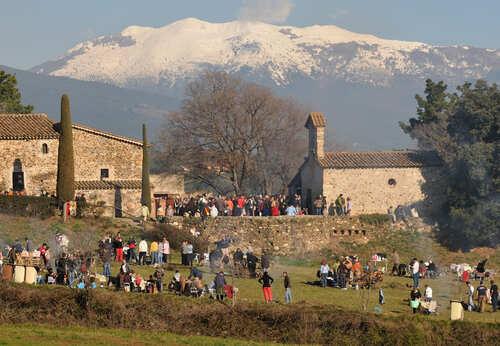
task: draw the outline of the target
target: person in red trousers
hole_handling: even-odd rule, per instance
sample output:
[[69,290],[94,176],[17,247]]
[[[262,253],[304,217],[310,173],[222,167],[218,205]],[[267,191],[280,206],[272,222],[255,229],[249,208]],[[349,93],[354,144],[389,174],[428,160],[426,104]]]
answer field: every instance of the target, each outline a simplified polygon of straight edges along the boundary
[[266,303],[272,302],[272,287],[271,287],[274,280],[268,273],[266,270],[263,275],[259,280],[259,284],[260,282],[262,284],[264,296]]

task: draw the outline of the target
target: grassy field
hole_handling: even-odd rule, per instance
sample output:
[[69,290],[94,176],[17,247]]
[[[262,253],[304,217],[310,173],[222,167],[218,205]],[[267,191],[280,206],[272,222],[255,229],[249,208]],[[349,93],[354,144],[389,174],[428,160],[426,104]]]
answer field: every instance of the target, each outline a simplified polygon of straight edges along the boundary
[[[275,280],[273,287],[273,298],[278,303],[284,303],[284,289],[282,283],[282,272],[287,271],[291,278],[293,299],[294,303],[316,305],[333,305],[340,308],[353,311],[364,312],[363,305],[367,306],[366,312],[376,313],[392,317],[412,314],[408,303],[410,289],[406,286],[412,283],[411,278],[402,278],[385,275],[382,283],[372,290],[354,289],[342,290],[334,288],[323,288],[306,284],[306,282],[316,280],[317,267],[310,264],[298,265],[291,265],[287,259],[277,259],[270,269],[270,274]],[[438,301],[439,307],[438,314],[425,317],[431,319],[450,319],[450,300],[466,300],[466,285],[457,280],[453,273],[438,279],[429,279],[421,280],[422,288],[426,283],[433,288],[434,299]],[[234,278],[230,274],[226,278],[228,283],[238,287],[239,291],[237,301],[250,302],[260,302],[264,305],[264,299],[260,284],[254,279]],[[489,305],[485,313],[465,312],[465,320],[483,322],[500,322],[500,311],[492,313]],[[140,273],[143,277],[151,275],[154,271],[154,267],[144,266],[132,266],[133,270]],[[378,287],[383,289],[385,297],[385,303],[382,307],[378,303]],[[204,281],[213,279],[214,275],[208,271],[208,268],[200,267],[204,274]],[[190,269],[174,265],[183,275],[188,275]],[[175,272],[166,270],[166,281],[170,280]],[[113,272],[118,272],[118,264],[113,264]],[[174,255],[173,261],[179,261],[178,255]]]
[[119,329],[104,328],[64,327],[55,328],[49,325],[19,324],[12,325],[8,324],[2,324],[0,330],[0,345],[94,345],[170,345],[174,346],[181,345],[205,345],[210,346],[225,345],[229,346],[248,345],[265,345],[262,343],[252,342],[247,340],[243,341],[229,338],[220,338],[200,336],[184,336],[162,332]]
[[[291,277],[294,306],[300,307],[329,306],[363,314],[378,316],[382,319],[416,318],[420,321],[441,321],[448,320],[450,315],[450,300],[466,300],[465,286],[451,273],[434,280],[422,280],[421,285],[429,284],[433,289],[435,298],[439,305],[438,314],[429,316],[412,316],[408,303],[410,279],[384,275],[384,281],[374,290],[342,290],[308,285],[304,282],[316,280],[316,273],[321,258],[328,258],[332,255],[357,254],[364,261],[375,252],[391,252],[396,248],[402,261],[406,262],[413,256],[424,259],[432,258],[439,266],[448,267],[449,263],[477,263],[480,259],[489,258],[488,267],[500,273],[500,251],[493,249],[476,249],[470,253],[451,252],[434,241],[431,235],[412,232],[396,232],[376,238],[363,245],[342,242],[334,249],[327,249],[322,253],[303,258],[274,258],[270,272],[274,278],[273,293],[276,305],[283,303],[284,292],[281,275],[283,271],[287,271]],[[46,336],[53,344],[109,344],[111,339],[113,344],[147,344],[158,343],[177,344],[232,345],[243,344],[237,340],[184,336],[163,333],[108,329],[67,328],[24,325],[17,326],[7,324],[0,327],[0,344],[32,344],[37,340]],[[93,247],[103,233],[120,231],[126,237],[132,234],[139,237],[141,229],[130,223],[107,219],[87,221],[75,220],[67,224],[62,224],[56,219],[43,220],[0,216],[0,242],[8,243],[17,238],[30,237],[37,243],[51,239],[56,232],[61,230],[68,234],[71,242]],[[235,278],[228,274],[227,281],[240,289],[236,304],[265,304],[261,288],[256,280]],[[485,313],[465,312],[465,321],[475,322],[500,323],[500,312],[492,313],[489,305]],[[186,276],[190,268],[180,266],[180,256],[175,250],[165,276],[165,284],[174,275],[174,269],[179,269]],[[152,266],[133,266],[132,268],[146,278],[155,271]],[[378,287],[384,290],[386,304],[381,307],[378,303]],[[214,274],[208,272],[208,268],[200,267],[204,273],[204,281],[211,280]],[[118,273],[118,264],[113,263],[112,274]],[[179,298],[187,303],[196,298]],[[198,303],[210,305],[201,298]],[[101,267],[98,263],[95,271],[101,271]],[[163,293],[167,298],[171,293]],[[115,293],[121,295],[128,295],[125,293]]]

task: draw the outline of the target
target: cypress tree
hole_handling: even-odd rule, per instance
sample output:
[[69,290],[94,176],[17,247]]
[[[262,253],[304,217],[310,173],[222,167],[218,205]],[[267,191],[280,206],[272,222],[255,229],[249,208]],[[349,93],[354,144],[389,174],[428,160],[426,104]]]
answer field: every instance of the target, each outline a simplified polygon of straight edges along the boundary
[[151,190],[150,186],[149,167],[149,154],[147,136],[146,130],[146,126],[144,123],[142,128],[143,134],[143,149],[142,172],[142,187],[141,204],[147,206],[150,212],[151,210]]
[[61,99],[61,108],[60,133],[58,153],[57,186],[57,197],[60,205],[69,200],[73,200],[75,195],[74,180],[74,154],[73,145],[72,124],[69,99],[68,95],[64,94]]

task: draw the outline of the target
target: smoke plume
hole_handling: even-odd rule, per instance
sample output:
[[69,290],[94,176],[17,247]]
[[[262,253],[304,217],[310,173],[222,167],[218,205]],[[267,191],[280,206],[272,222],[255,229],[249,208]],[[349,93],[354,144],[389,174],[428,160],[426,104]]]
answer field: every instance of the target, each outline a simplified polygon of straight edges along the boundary
[[286,21],[295,5],[290,0],[244,0],[241,9],[240,7],[239,20],[258,21],[270,23],[282,23]]

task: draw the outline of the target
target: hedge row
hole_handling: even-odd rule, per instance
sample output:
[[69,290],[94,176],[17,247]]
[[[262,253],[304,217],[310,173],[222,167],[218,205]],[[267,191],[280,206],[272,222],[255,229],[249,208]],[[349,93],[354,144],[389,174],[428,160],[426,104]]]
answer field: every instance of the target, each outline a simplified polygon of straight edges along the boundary
[[54,199],[49,197],[29,196],[4,196],[0,196],[0,212],[3,213],[19,216],[29,216],[48,217],[53,216],[57,207],[57,201]]

